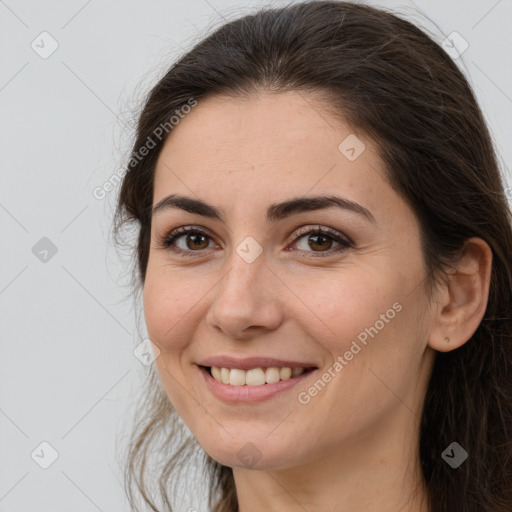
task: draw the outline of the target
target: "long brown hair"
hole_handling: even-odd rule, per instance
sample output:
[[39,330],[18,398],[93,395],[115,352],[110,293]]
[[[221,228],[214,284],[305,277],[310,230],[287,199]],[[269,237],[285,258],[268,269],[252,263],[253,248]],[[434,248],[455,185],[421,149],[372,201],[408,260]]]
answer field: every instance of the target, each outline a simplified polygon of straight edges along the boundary
[[[424,256],[433,287],[445,267],[469,237],[478,236],[488,243],[494,255],[488,304],[484,318],[473,337],[456,351],[437,353],[422,415],[419,456],[432,512],[511,512],[512,506],[512,241],[511,214],[488,128],[469,84],[449,55],[429,36],[413,24],[383,9],[348,2],[314,1],[261,11],[224,24],[180,58],[151,90],[139,118],[132,160],[121,185],[114,225],[116,239],[125,223],[138,226],[135,288],[143,287],[149,250],[155,164],[167,136],[173,136],[169,125],[164,137],[155,137],[155,131],[193,99],[198,102],[210,95],[225,93],[245,98],[260,90],[274,93],[294,91],[321,93],[327,110],[376,141],[391,186],[408,201],[420,222]],[[238,508],[232,469],[220,464],[201,451],[194,439],[186,436],[177,414],[161,389],[153,368],[130,447],[124,484],[134,508],[134,486],[152,510],[159,510],[148,490],[148,480],[159,481],[156,494],[171,511],[169,493],[173,473],[183,470],[190,455],[202,453],[209,482],[209,506],[215,512],[235,512]],[[456,440],[470,455],[458,469],[452,469],[441,457],[442,451]],[[157,450],[162,460],[158,473],[149,471],[148,462],[151,452]],[[140,159],[141,150],[150,136],[156,144]]]

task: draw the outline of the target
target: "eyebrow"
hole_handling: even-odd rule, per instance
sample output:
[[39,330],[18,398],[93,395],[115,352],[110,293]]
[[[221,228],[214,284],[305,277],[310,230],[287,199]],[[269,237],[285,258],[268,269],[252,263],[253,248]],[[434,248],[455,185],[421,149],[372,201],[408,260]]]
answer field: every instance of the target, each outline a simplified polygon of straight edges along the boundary
[[[270,205],[267,210],[267,217],[268,221],[273,222],[286,218],[294,214],[336,207],[354,212],[365,217],[369,221],[376,223],[375,217],[369,210],[358,203],[345,198],[331,195],[327,196],[314,196],[294,198],[283,202]],[[218,208],[201,200],[176,194],[172,194],[164,198],[155,205],[152,212],[152,216],[169,209],[180,209],[190,213],[220,220],[225,223],[224,215]]]

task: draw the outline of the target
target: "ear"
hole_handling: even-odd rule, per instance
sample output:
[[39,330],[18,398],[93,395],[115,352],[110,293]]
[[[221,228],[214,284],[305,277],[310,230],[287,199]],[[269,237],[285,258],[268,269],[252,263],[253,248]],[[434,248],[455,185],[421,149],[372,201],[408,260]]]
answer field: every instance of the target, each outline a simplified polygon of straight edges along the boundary
[[488,244],[480,238],[472,237],[466,241],[459,258],[448,271],[447,279],[443,284],[439,285],[438,298],[433,310],[434,314],[432,327],[429,336],[428,345],[435,350],[445,352],[458,348],[468,341],[477,329],[483,318],[487,306],[490,283],[492,263],[492,252]]

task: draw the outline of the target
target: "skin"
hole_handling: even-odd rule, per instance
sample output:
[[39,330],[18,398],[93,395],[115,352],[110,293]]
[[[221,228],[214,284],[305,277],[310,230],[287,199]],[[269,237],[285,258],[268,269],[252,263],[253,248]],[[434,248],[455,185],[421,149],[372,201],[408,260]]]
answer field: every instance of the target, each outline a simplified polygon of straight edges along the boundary
[[[325,511],[426,512],[425,493],[419,467],[418,444],[419,420],[436,350],[453,350],[468,340],[483,317],[487,299],[491,259],[490,248],[479,239],[471,239],[457,265],[429,301],[418,221],[410,207],[387,183],[375,143],[362,133],[355,134],[367,148],[352,162],[337,147],[354,130],[329,115],[311,93],[290,92],[277,95],[262,92],[243,100],[218,95],[202,101],[175,127],[160,153],[155,174],[153,206],[169,194],[185,195],[211,203],[224,212],[225,222],[175,209],[162,210],[152,218],[150,253],[144,290],[144,310],[149,337],[161,352],[155,362],[168,398],[205,451],[217,461],[233,468],[241,512],[278,511]],[[264,355],[313,363],[320,369],[292,389],[258,404],[228,404],[211,395],[195,364],[215,354],[247,357]],[[299,213],[273,223],[266,220],[266,207],[291,198],[335,193],[360,204],[372,213],[375,223],[355,212],[334,208]],[[397,303],[402,307],[354,357],[307,403],[300,403],[297,395],[308,390],[351,346],[353,340]],[[187,259],[159,246],[159,240],[180,226],[197,226],[208,233],[199,250],[184,235],[176,242],[181,249],[200,255]],[[339,242],[308,240],[308,234],[293,242],[293,235],[301,226],[334,228],[355,243],[338,253]],[[248,235],[258,241],[264,251],[250,264],[235,251]],[[236,453],[249,442],[256,446],[262,456],[252,467],[246,466]]]

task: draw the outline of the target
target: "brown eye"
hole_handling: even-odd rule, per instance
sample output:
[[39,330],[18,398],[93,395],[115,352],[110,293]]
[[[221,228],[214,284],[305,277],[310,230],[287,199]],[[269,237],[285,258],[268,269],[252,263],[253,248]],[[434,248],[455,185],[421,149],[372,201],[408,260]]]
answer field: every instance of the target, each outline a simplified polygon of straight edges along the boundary
[[[180,227],[172,232],[160,243],[161,247],[177,253],[189,256],[194,256],[198,253],[207,248],[211,239],[209,235],[203,231],[197,228],[185,227]],[[185,240],[182,243],[181,239]]]
[[[354,247],[353,242],[342,234],[330,228],[325,228],[317,227],[315,228],[307,227],[301,229],[295,236],[293,244],[298,246],[298,252],[304,254],[308,257],[320,257],[333,255]],[[181,227],[173,231],[166,237],[160,240],[160,246],[179,255],[193,257],[202,255],[204,250],[208,248],[212,238],[203,230],[193,227],[188,226],[186,227]],[[333,248],[333,243],[339,246]]]
[[[315,228],[307,227],[300,230],[296,235],[293,245],[296,245],[300,252],[312,257],[318,257],[329,256],[346,250],[355,246],[349,239],[340,233],[330,228],[325,228],[317,227]],[[339,245],[333,248],[333,243]]]
[[[193,250],[196,249],[203,249],[207,248],[208,244],[207,236],[203,234],[195,233],[190,233],[185,236],[185,243],[188,248]],[[206,245],[204,244],[206,239]]]
[[332,244],[332,239],[323,235],[313,234],[308,237],[308,242],[311,248],[317,250],[329,250]]

